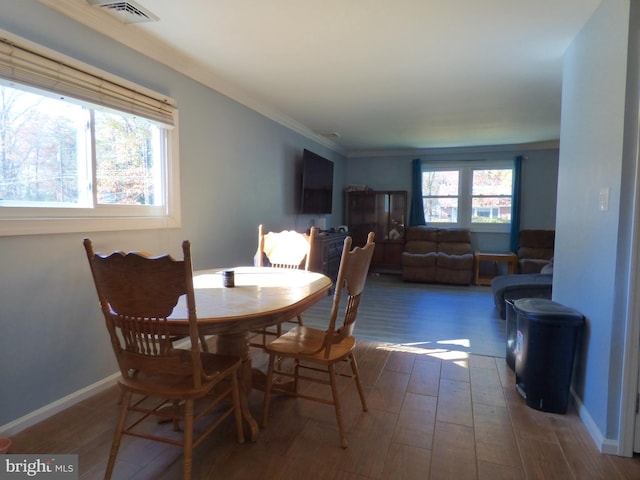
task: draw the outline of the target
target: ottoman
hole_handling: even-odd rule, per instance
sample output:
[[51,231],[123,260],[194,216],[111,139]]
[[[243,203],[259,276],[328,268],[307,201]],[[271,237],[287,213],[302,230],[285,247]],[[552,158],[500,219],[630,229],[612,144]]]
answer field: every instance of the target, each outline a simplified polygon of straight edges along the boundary
[[506,319],[506,311],[505,300],[514,300],[524,298],[542,298],[551,299],[553,274],[514,274],[512,275],[502,275],[493,278],[491,284],[492,291],[494,298],[494,304],[502,319]]

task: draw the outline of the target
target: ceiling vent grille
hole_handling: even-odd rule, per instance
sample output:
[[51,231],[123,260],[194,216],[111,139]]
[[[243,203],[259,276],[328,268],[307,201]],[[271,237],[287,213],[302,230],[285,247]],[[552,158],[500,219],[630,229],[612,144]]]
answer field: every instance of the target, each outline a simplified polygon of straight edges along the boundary
[[158,21],[159,18],[142,6],[131,0],[125,1],[103,0],[88,0],[89,4],[105,10],[126,24]]

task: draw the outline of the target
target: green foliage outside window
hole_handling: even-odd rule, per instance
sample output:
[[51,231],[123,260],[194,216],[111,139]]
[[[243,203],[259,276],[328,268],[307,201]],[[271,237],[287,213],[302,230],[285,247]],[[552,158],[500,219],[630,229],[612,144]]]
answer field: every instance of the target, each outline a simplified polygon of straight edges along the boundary
[[[70,206],[91,207],[97,204],[124,205],[158,205],[162,203],[161,146],[162,128],[147,119],[81,105],[65,99],[6,86],[0,86],[0,202],[5,205],[20,206]],[[92,192],[94,183],[96,188],[95,200]]]

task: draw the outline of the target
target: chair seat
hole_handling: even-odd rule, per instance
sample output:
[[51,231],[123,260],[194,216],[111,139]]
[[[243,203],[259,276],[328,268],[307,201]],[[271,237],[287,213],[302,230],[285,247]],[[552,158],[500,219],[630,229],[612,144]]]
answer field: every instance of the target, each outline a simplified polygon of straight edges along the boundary
[[[194,388],[193,378],[189,376],[183,376],[163,374],[150,374],[143,372],[136,372],[130,377],[119,377],[118,382],[121,387],[137,394],[175,399],[198,398],[205,396],[220,379],[228,376],[230,372],[241,365],[239,357],[200,352],[204,374],[214,377],[212,381],[203,381],[200,388]],[[189,351],[180,351],[186,355],[190,355]]]
[[[292,378],[293,382],[277,390],[285,394],[332,405],[334,406],[341,447],[346,448],[347,442],[342,418],[338,384],[338,377],[351,379],[355,382],[363,411],[367,411],[366,399],[359,376],[356,360],[354,354],[355,338],[352,334],[357,317],[357,313],[375,246],[374,240],[375,232],[369,232],[365,246],[351,249],[352,239],[348,235],[345,239],[336,282],[328,328],[323,330],[302,326],[296,327],[265,346],[269,359],[263,411],[263,426],[268,425],[269,405],[275,377]],[[310,392],[301,392],[298,387],[300,382],[308,382],[322,384],[331,388],[331,400]],[[336,324],[342,292],[346,292],[347,306],[344,311],[344,320],[342,326],[337,328]],[[294,362],[293,371],[283,366],[283,357]],[[341,368],[336,368],[336,364],[346,362]],[[351,373],[346,372],[350,366]]]
[[329,357],[325,357],[325,352],[323,348],[326,332],[318,329],[303,326],[301,327],[295,327],[289,331],[268,344],[265,349],[269,353],[274,353],[280,356],[300,356],[304,355],[304,359],[320,363],[332,363],[345,357],[355,348],[355,337],[351,336],[344,338],[341,342],[332,345]]

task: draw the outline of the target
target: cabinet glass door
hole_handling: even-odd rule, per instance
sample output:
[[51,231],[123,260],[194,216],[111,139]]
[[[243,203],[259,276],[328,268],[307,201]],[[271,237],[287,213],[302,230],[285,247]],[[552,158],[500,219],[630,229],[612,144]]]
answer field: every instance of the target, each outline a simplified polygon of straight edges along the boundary
[[406,207],[406,192],[389,193],[389,227],[388,238],[391,240],[403,240],[404,238]]
[[376,207],[375,196],[364,192],[350,192],[348,196],[348,223],[351,236],[355,245],[363,245],[367,236],[370,231],[375,231],[376,221]]
[[377,193],[375,196],[375,203],[376,225],[375,234],[377,239],[382,240],[388,239],[389,223],[389,199],[387,194],[383,193]]

